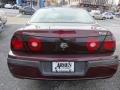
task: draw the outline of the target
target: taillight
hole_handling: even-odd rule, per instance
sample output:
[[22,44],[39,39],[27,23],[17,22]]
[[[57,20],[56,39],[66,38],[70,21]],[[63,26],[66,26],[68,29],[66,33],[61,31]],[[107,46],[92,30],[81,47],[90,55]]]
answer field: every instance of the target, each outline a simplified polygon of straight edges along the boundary
[[113,37],[111,36],[107,36],[104,42],[104,46],[103,44],[105,50],[111,50],[115,49],[116,45],[116,43]]
[[42,42],[38,39],[34,38],[30,38],[28,41],[28,45],[30,49],[30,50],[35,51],[40,51],[42,47]]
[[115,46],[115,42],[113,41],[105,41],[104,44],[104,48],[108,50],[110,50],[114,48]]
[[18,38],[19,37],[14,37],[13,39],[12,37],[11,44],[13,49],[15,50],[19,50],[23,49],[23,43],[22,39]]
[[89,52],[93,52],[97,50],[99,48],[100,44],[100,42],[99,41],[95,39],[90,39],[92,40],[88,40],[86,43],[86,46]]

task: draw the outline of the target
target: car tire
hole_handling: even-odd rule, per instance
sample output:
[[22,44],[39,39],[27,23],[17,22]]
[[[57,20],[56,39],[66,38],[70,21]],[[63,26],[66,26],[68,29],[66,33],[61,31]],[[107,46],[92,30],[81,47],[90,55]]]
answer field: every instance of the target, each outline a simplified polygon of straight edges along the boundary
[[110,19],[113,19],[113,17],[110,17]]
[[103,17],[103,20],[106,20],[106,17]]
[[13,9],[16,9],[14,6]]
[[4,27],[6,25],[7,21],[3,23]]
[[25,12],[22,12],[23,15],[25,15]]

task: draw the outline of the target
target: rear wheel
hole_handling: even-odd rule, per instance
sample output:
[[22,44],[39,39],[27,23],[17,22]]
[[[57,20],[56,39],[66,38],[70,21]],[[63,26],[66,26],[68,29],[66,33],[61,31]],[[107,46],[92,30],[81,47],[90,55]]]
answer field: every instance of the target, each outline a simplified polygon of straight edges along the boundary
[[105,18],[107,17],[103,17],[103,20],[107,19]]
[[113,17],[110,17],[110,19],[113,19]]
[[22,12],[23,15],[25,15],[25,12]]
[[5,27],[6,23],[6,22],[4,22],[3,24]]

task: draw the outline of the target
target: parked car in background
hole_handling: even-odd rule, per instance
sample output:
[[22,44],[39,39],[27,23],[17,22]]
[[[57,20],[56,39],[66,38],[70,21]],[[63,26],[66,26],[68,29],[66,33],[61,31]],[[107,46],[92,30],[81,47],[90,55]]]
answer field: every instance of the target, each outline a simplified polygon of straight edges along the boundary
[[94,18],[98,20],[105,20],[107,18],[105,17],[100,13],[94,13],[93,15],[93,19]]
[[4,8],[5,7],[7,9],[12,9],[13,8],[12,4],[5,4]]
[[5,25],[7,21],[7,17],[5,12],[2,10],[0,10],[0,22],[1,20],[4,25]]
[[104,18],[105,17],[107,19],[113,19],[114,17],[113,13],[109,12],[105,12],[102,14]]
[[115,15],[117,18],[120,18],[120,12],[116,12]]
[[5,25],[7,21],[7,17],[5,12],[2,10],[0,10],[0,34],[2,32]]
[[1,34],[4,30],[4,28],[3,30],[4,26],[1,20],[0,21],[0,32]]
[[15,4],[14,6],[13,4],[13,9],[18,9],[22,8],[22,6]]
[[95,13],[99,13],[100,14],[101,13],[100,10],[91,10],[90,15],[93,16],[94,16]]
[[4,5],[4,3],[0,3],[0,8],[4,8],[5,3]]
[[118,61],[118,56],[114,53],[116,49],[116,41],[112,33],[108,30],[98,25],[94,19],[90,16],[86,10],[78,8],[44,8],[46,9],[41,9],[36,12],[32,17],[27,26],[17,30],[11,39],[11,47],[7,60],[8,65],[9,69],[13,76],[19,78],[23,79],[27,79],[60,80],[71,80],[90,79],[105,78],[112,77],[116,72],[119,64]]
[[101,14],[100,10],[91,10],[90,15],[96,19],[99,20],[105,20],[106,18]]
[[33,15],[35,13],[35,9],[30,7],[31,6],[26,6],[24,7],[19,9],[19,12],[26,15]]

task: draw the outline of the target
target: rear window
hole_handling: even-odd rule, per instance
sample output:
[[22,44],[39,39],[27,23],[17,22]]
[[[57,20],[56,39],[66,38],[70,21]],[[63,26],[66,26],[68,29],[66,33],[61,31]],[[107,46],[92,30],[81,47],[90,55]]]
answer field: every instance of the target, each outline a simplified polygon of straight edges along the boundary
[[31,19],[31,22],[34,23],[63,23],[61,22],[66,23],[94,23],[94,20],[89,14],[86,10],[80,9],[62,9],[56,8],[58,9],[54,8],[56,9],[43,9],[39,10],[35,13]]

